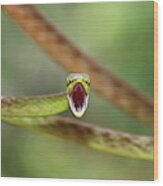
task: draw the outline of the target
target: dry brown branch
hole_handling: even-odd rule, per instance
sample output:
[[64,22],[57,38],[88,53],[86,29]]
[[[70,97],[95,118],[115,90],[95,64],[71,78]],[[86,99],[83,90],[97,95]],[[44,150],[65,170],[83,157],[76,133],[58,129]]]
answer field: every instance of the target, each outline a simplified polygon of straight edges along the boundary
[[96,91],[105,97],[105,98],[131,114],[136,117],[140,120],[150,124],[153,127],[153,121],[154,109],[153,102],[147,99],[145,96],[119,79],[109,71],[97,64],[94,60],[87,56],[82,52],[63,35],[55,26],[50,24],[42,15],[37,9],[32,6],[26,5],[8,5],[3,7],[6,11],[11,17],[32,39],[36,41],[39,46],[61,65],[67,70],[71,72],[84,72],[90,75],[91,79],[91,85],[94,89]]
[[25,118],[17,117],[3,118],[3,121],[10,124],[15,125],[22,127],[33,129],[59,137],[68,140],[81,144],[85,145],[94,149],[106,152],[121,156],[128,157],[136,158],[140,159],[153,160],[153,147],[154,143],[153,141],[153,137],[141,136],[137,135],[133,135],[104,128],[100,128],[77,120],[58,116],[50,116],[46,117],[41,117]]

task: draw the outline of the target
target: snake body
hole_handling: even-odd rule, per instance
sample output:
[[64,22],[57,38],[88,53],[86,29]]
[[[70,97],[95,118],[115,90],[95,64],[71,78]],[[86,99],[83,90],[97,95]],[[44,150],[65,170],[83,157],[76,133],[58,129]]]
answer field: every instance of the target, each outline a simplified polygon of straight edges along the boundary
[[39,96],[23,97],[6,97],[2,98],[2,117],[26,117],[45,116],[58,114],[67,110],[68,110],[69,106],[67,96],[66,98],[66,93],[62,93],[58,94],[55,94],[43,96]]

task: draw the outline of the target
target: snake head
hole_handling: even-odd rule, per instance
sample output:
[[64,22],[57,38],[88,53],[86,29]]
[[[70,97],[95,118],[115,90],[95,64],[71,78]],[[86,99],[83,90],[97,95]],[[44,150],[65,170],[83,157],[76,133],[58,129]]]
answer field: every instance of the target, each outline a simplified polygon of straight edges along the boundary
[[86,110],[88,105],[89,96],[90,88],[90,79],[88,75],[87,74],[73,73],[67,77],[67,96],[69,101],[69,105],[73,114],[77,117],[79,118],[82,117]]

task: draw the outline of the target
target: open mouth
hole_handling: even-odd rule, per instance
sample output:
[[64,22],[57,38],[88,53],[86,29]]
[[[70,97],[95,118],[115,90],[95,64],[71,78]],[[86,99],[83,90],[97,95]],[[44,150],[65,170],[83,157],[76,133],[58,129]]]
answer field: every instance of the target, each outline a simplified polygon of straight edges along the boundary
[[68,97],[70,104],[71,109],[75,115],[75,116],[80,117],[83,115],[87,107],[88,101],[89,96],[88,95],[85,90],[82,84],[83,83],[76,83],[76,84],[73,89],[71,93],[68,96]]

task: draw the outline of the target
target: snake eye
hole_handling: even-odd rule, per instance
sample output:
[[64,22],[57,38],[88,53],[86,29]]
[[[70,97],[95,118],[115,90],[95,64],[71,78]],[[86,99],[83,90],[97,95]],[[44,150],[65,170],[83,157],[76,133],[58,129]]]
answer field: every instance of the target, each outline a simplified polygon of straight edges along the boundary
[[71,82],[70,79],[67,83],[67,87]]
[[85,79],[85,83],[90,86],[90,82],[86,80]]
[[67,82],[67,86],[69,86],[69,84],[70,84],[75,80],[68,80]]

